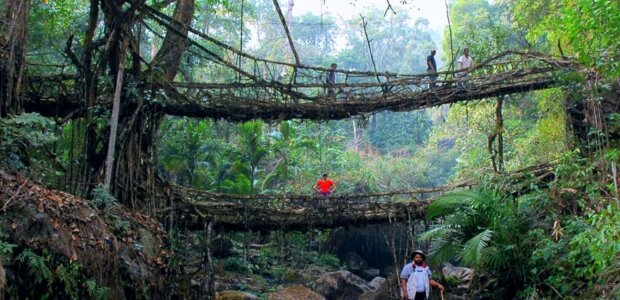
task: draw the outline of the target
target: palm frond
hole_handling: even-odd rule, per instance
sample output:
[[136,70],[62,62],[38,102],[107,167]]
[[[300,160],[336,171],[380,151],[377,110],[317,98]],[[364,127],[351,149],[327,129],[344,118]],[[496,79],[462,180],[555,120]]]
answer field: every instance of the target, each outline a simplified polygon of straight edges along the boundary
[[472,191],[460,191],[443,195],[428,206],[427,211],[427,218],[432,219],[449,215],[453,213],[457,212],[466,207],[471,207],[476,205],[482,199],[486,199],[489,193],[481,190],[474,190]]
[[481,265],[483,250],[489,246],[490,242],[493,237],[494,233],[491,229],[486,229],[469,240],[464,244],[463,251],[463,261],[466,263],[478,266]]
[[446,216],[443,221],[444,224],[451,227],[461,228],[465,226],[464,225],[469,223],[470,216],[470,212],[465,212],[463,213],[457,213],[450,215]]
[[481,264],[486,268],[490,270],[497,269],[504,266],[510,262],[510,257],[501,252],[497,247],[491,246],[483,249],[482,254],[482,259]]
[[453,243],[452,241],[440,240],[435,243],[430,252],[429,259],[428,263],[435,264],[440,264],[446,262],[454,261],[458,261],[463,248],[458,244]]
[[230,193],[241,194],[250,194],[251,187],[249,178],[243,174],[241,174],[236,177],[234,181],[229,179],[224,180],[222,183],[222,188],[226,191]]
[[271,184],[277,180],[280,179],[286,180],[289,178],[285,178],[285,175],[288,170],[287,169],[288,167],[285,160],[280,160],[276,166],[271,172],[266,175],[262,183],[263,189],[265,189]]
[[450,231],[454,231],[449,227],[443,225],[436,228],[427,231],[421,234],[418,238],[419,241],[425,241],[433,239],[442,239],[450,235]]

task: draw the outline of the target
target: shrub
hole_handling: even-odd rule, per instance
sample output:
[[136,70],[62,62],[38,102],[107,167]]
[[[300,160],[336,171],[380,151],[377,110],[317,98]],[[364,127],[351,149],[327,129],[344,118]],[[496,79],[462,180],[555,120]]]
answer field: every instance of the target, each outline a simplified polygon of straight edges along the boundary
[[230,257],[225,259],[224,259],[223,263],[224,267],[225,270],[243,273],[250,273],[251,271],[251,266],[248,262],[243,262],[240,258],[234,257]]
[[332,267],[337,269],[341,268],[341,263],[339,259],[339,258],[332,254],[327,253],[321,255],[317,258],[316,263],[317,265],[327,267]]
[[6,118],[0,118],[0,165],[11,170],[21,170],[29,166],[42,168],[43,164],[39,164],[37,157],[47,155],[37,155],[37,153],[42,151],[47,146],[56,141],[55,135],[49,133],[54,127],[54,123],[48,119],[36,113],[28,113]]

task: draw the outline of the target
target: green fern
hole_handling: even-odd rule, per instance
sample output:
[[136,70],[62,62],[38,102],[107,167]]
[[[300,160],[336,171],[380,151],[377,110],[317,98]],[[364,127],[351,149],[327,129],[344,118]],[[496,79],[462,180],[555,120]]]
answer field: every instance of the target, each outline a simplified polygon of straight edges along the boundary
[[55,273],[58,280],[63,284],[66,295],[71,299],[79,299],[79,289],[80,283],[79,281],[81,276],[80,271],[80,266],[74,263],[70,263],[68,267],[62,265],[57,268]]
[[29,249],[25,249],[24,251],[17,256],[17,261],[27,265],[29,269],[29,274],[35,277],[35,283],[50,282],[53,280],[53,272],[48,268],[46,259],[44,257],[40,256],[33,252]]
[[94,198],[91,201],[94,206],[100,209],[103,209],[107,207],[111,207],[117,205],[118,203],[117,199],[113,196],[102,186],[97,186],[93,191]]
[[96,281],[94,280],[87,280],[86,282],[86,286],[88,294],[91,298],[91,299],[98,300],[102,300],[109,299],[109,291],[110,289],[106,287],[100,287],[98,286]]
[[498,269],[505,266],[509,265],[511,260],[513,259],[513,255],[509,255],[504,251],[500,251],[500,249],[494,246],[490,246],[482,249],[481,260],[481,265],[482,265],[490,269]]
[[41,149],[57,140],[51,132],[54,127],[54,123],[50,120],[36,113],[26,113],[6,118],[0,118],[0,166],[4,166],[10,169],[16,168],[18,169],[30,163],[33,150]]
[[0,240],[0,261],[3,261],[3,258],[9,257],[12,255],[13,251],[14,248],[18,246],[17,245],[6,242]]

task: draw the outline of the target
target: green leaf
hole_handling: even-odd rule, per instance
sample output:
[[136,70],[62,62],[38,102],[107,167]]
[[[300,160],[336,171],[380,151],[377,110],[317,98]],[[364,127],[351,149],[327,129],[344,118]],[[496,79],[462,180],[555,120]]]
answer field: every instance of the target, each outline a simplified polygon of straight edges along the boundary
[[464,244],[463,253],[463,261],[468,264],[480,265],[483,260],[483,250],[488,247],[490,242],[493,237],[494,233],[490,229],[486,229],[473,237]]

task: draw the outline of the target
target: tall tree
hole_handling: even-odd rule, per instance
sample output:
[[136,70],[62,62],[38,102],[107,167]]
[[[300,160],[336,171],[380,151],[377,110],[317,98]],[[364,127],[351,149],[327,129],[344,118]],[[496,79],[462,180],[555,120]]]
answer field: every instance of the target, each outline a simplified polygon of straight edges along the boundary
[[26,51],[28,40],[28,14],[30,7],[30,0],[5,0],[0,6],[0,79],[0,117],[17,113],[21,110],[21,103],[20,98],[22,82],[22,77],[24,72]]
[[[138,91],[138,95],[126,97],[124,104],[139,103],[135,109],[122,114],[119,123],[124,130],[119,137],[118,157],[116,165],[115,194],[128,203],[135,205],[135,201],[155,192],[156,171],[155,166],[155,140],[157,136],[157,132],[163,120],[163,114],[155,103],[147,104],[142,101],[146,96],[146,91]],[[160,83],[164,84],[173,81],[179,69],[182,58],[190,43],[187,38],[188,28],[193,18],[195,5],[194,0],[177,0],[175,10],[172,18],[175,20],[168,29],[162,45],[151,63],[151,72],[157,73],[140,74],[140,67],[133,68],[132,78],[141,80],[148,76],[152,78],[159,78]],[[133,182],[139,183],[143,190],[140,191],[131,187]],[[141,64],[135,54],[133,64]],[[130,49],[131,53],[139,53],[139,49]],[[140,203],[141,208],[148,203]]]

